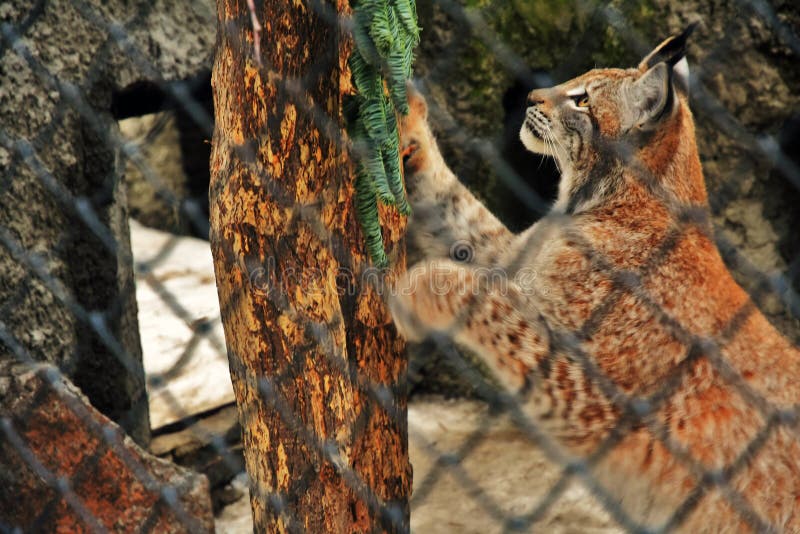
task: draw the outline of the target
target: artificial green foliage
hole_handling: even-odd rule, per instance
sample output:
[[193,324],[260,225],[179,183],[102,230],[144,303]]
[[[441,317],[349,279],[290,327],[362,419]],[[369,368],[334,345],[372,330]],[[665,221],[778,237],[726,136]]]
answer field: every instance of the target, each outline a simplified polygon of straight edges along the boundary
[[368,252],[374,264],[383,268],[387,263],[378,215],[377,202],[396,206],[401,213],[408,215],[411,211],[405,195],[400,165],[399,144],[396,113],[408,114],[406,83],[412,74],[413,52],[419,41],[415,0],[359,0],[354,2],[353,33],[355,48],[350,58],[350,65],[354,84],[358,93],[351,104],[353,108],[349,115],[349,132],[353,141],[358,164],[356,184],[356,212],[365,235]]

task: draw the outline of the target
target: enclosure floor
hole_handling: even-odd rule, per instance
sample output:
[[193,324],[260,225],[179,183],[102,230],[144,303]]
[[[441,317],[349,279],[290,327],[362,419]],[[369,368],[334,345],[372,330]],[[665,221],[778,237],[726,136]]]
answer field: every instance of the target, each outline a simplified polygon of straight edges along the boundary
[[[498,533],[506,531],[506,521],[529,513],[536,508],[561,475],[561,471],[506,418],[490,415],[484,403],[460,399],[452,400],[430,397],[411,400],[409,408],[409,436],[410,454],[414,470],[414,492],[411,517],[412,531],[418,533]],[[547,510],[541,520],[521,530],[552,533],[615,533],[620,531],[598,503],[578,482],[571,484]],[[244,498],[223,509],[217,520],[217,532],[231,534],[252,532],[248,499]],[[459,463],[437,463],[437,458],[444,454],[453,459],[462,458]]]
[[185,236],[177,236],[146,227],[131,219],[130,224],[132,250],[135,264],[136,293],[143,363],[147,377],[150,423],[153,430],[181,420],[234,402],[235,398],[228,374],[228,365],[210,248],[207,241]]

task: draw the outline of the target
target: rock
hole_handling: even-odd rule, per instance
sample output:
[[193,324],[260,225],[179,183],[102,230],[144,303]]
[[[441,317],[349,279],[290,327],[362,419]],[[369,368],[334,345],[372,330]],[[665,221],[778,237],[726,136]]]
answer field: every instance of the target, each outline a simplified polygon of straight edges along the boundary
[[162,112],[124,119],[119,122],[120,134],[137,148],[148,165],[159,178],[158,187],[144,176],[136,164],[128,159],[125,163],[125,177],[130,216],[146,226],[174,233],[187,233],[187,222],[181,218],[180,206],[187,193],[186,188],[187,178],[183,170],[178,131],[176,127],[174,113]]
[[[230,481],[230,483],[225,486],[220,493],[220,499],[223,505],[229,505],[238,501],[243,500],[249,505],[249,477],[246,472],[241,472]],[[246,515],[250,513],[248,508]]]
[[213,0],[140,0],[120,2],[115,0],[107,10],[113,9],[116,20],[127,20],[136,16],[136,24],[127,24],[126,35],[130,40],[130,48],[110,55],[111,69],[117,87],[121,88],[144,81],[158,83],[189,79],[200,71],[210,69],[213,59],[214,46],[216,39],[216,8]]
[[213,505],[215,511],[241,497],[238,485],[231,485],[236,477],[242,475],[246,478],[241,440],[241,428],[238,421],[237,410],[233,404],[210,412],[197,415],[160,429],[151,442],[150,451],[158,456],[168,458],[180,465],[205,474],[208,477]]
[[215,527],[217,534],[249,534],[253,532],[253,524],[251,507],[248,490],[240,499],[225,507],[218,515],[215,522]]
[[[11,335],[33,359],[57,365],[90,399],[94,406],[117,422],[142,445],[149,439],[147,406],[136,317],[125,192],[117,162],[122,143],[110,110],[114,93],[132,84],[183,80],[210,66],[216,32],[214,5],[210,0],[116,0],[93,2],[63,0],[35,3],[24,0],[2,1],[0,18],[3,28],[0,38],[0,122],[3,126],[0,141],[0,235],[0,298],[3,320]],[[43,275],[35,275],[31,262],[41,265]]]
[[139,324],[148,394],[151,425],[154,437],[150,445],[151,452],[207,475],[215,510],[231,501],[231,491],[227,487],[232,479],[244,470],[241,435],[230,377],[210,249],[207,241],[191,237],[177,236],[143,226],[134,220],[130,220],[131,240],[135,264]]
[[[190,96],[209,120],[198,124],[192,114],[170,100],[168,91],[148,85],[136,86],[117,94],[113,104],[115,115],[120,117],[119,123],[120,133],[136,156],[121,153],[119,163],[124,169],[124,178],[130,216],[148,227],[182,235],[192,235],[207,240],[209,228],[208,202],[210,142],[212,127],[213,105],[210,94],[210,73],[205,73],[192,80],[188,86],[193,89]],[[151,112],[165,107],[169,109],[157,112]]]
[[166,431],[154,437],[150,444],[150,451],[154,454],[160,456],[168,455],[177,456],[183,456],[188,452],[196,450],[208,445],[217,439],[239,438],[240,430],[235,405],[230,405],[198,418],[191,418],[179,425],[179,428],[173,431]]
[[208,480],[203,476],[155,457],[144,451],[122,432],[120,428],[92,407],[84,396],[51,364],[21,364],[1,359],[0,374],[11,380],[0,392],[0,455],[3,459],[3,468],[0,472],[0,525],[11,530],[55,532],[105,529],[117,532],[133,532],[143,530],[158,532],[212,532],[213,519]]
[[193,415],[205,412],[235,402],[231,382],[210,249],[207,241],[188,237],[180,237],[144,227],[131,219],[131,240],[136,271],[136,297],[139,309],[138,317],[148,392],[151,427],[155,430]]

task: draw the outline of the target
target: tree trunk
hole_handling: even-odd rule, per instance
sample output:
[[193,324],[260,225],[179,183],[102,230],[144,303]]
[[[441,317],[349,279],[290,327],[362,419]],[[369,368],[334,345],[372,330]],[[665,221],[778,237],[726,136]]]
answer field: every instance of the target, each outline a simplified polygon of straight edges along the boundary
[[[412,480],[407,453],[406,391],[404,350],[376,288],[367,283],[364,272],[368,265],[353,203],[354,170],[343,141],[342,98],[352,91],[347,61],[351,44],[335,18],[348,12],[348,3],[260,1],[257,15],[264,29],[261,41],[262,67],[254,61],[253,35],[246,0],[218,0],[218,46],[212,79],[216,119],[211,162],[210,208],[212,249],[232,377],[241,422],[256,532],[360,532],[408,530],[408,497]],[[399,244],[404,222],[394,211],[383,210],[383,230],[395,265],[405,266],[405,252]]]

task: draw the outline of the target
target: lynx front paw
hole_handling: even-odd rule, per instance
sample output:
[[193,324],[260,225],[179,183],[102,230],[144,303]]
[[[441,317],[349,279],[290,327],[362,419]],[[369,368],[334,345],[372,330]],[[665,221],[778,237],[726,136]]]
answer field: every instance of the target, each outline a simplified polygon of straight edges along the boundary
[[420,342],[426,337],[426,331],[424,327],[414,315],[413,310],[413,303],[407,298],[395,295],[389,298],[388,303],[389,309],[398,332],[402,337],[411,342]]
[[455,335],[454,328],[461,328],[459,321],[463,320],[462,314],[474,303],[475,293],[472,287],[474,281],[472,271],[460,264],[443,259],[417,263],[401,276],[394,285],[388,299],[389,310],[400,334],[410,341],[420,341],[433,334]]

